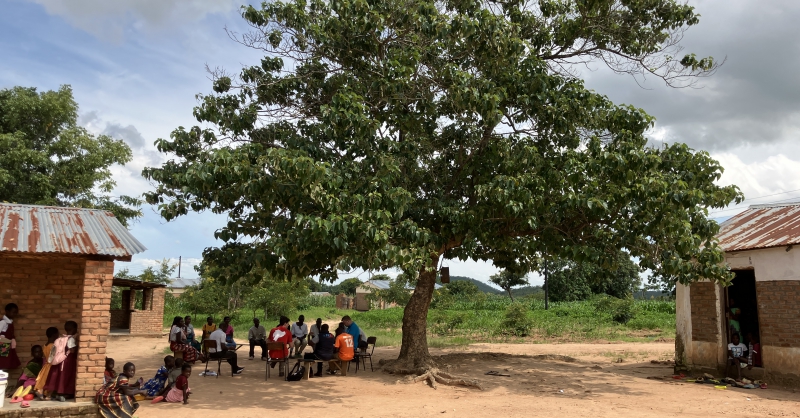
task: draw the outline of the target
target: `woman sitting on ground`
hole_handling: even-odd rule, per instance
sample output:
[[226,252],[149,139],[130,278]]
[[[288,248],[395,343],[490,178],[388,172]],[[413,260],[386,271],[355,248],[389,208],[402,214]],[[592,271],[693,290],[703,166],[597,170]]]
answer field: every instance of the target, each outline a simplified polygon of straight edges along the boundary
[[193,363],[198,360],[205,363],[205,357],[201,354],[193,347],[187,343],[185,334],[183,329],[184,327],[184,319],[180,316],[175,316],[173,322],[169,335],[170,349],[174,352],[182,352],[184,362]]
[[110,418],[132,418],[139,406],[134,396],[145,393],[145,391],[139,388],[142,383],[141,379],[133,383],[129,384],[130,380],[135,376],[135,365],[129,362],[124,365],[122,373],[119,374],[114,381],[105,386],[96,393],[96,401],[100,413],[103,417]]

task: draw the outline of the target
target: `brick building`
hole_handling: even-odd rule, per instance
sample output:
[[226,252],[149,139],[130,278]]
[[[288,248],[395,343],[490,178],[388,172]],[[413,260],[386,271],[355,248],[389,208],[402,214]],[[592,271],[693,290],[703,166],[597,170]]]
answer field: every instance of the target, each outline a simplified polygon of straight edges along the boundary
[[[0,307],[12,301],[19,306],[19,316],[15,321],[17,352],[23,365],[29,360],[31,346],[46,343],[45,329],[53,325],[62,332],[65,321],[74,320],[79,324],[76,393],[76,400],[90,400],[102,384],[106,346],[110,322],[110,305],[115,261],[130,261],[133,255],[146,250],[111,213],[107,211],[0,203]],[[11,375],[15,380],[21,370],[11,370]]]
[[114,287],[126,288],[120,292],[122,301],[120,309],[110,309],[110,329],[116,334],[120,333],[137,336],[160,337],[162,332],[164,306],[166,290],[166,285],[119,278],[114,278],[112,283]]
[[745,369],[743,374],[773,382],[794,385],[800,385],[800,244],[800,202],[790,204],[756,205],[722,223],[717,237],[725,255],[726,263],[735,275],[730,287],[722,287],[714,283],[701,281],[688,286],[678,285],[676,295],[676,363],[688,369],[725,371],[728,345],[734,332],[726,315],[733,308],[737,310],[741,341],[745,344],[748,335],[760,342],[762,364],[751,371]]

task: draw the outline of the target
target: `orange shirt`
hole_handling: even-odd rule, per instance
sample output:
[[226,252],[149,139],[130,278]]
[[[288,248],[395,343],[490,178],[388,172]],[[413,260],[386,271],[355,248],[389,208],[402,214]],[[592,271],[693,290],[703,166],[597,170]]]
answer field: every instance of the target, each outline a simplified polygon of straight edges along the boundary
[[338,358],[344,361],[351,361],[354,357],[354,344],[353,337],[347,333],[343,333],[336,337],[334,347],[338,348]]

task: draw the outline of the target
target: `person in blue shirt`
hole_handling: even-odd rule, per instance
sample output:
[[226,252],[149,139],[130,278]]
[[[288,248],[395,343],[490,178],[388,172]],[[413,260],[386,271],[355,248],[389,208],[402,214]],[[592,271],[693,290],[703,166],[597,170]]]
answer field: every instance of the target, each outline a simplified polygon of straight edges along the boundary
[[355,343],[360,349],[361,343],[361,333],[360,329],[356,323],[352,321],[351,316],[344,316],[342,319],[342,323],[346,326],[345,332],[353,337]]

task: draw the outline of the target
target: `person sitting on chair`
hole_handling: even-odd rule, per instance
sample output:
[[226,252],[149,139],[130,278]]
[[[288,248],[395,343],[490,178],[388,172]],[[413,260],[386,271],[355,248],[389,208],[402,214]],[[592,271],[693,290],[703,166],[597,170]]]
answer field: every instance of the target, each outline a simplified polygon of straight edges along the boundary
[[223,323],[220,324],[220,328],[225,332],[226,340],[226,344],[229,349],[236,349],[236,344],[233,337],[234,335],[234,327],[230,324],[231,318],[227,316],[223,318]]
[[[341,360],[340,367],[346,367],[346,363],[350,361],[354,358],[354,341],[353,337],[345,332],[345,327],[341,322],[336,331],[336,337],[334,345],[335,351],[334,359]],[[335,374],[335,370],[331,370],[331,374]]]
[[254,360],[254,352],[255,346],[261,347],[261,359],[265,361],[267,360],[266,345],[266,331],[264,327],[260,325],[259,319],[255,318],[253,320],[253,325],[248,332],[248,338],[250,346],[249,356],[249,360]]
[[[289,322],[290,322],[289,317],[281,316],[278,325],[270,331],[268,338],[268,342],[278,342],[283,343],[284,347],[282,350],[269,350],[269,356],[270,360],[281,360],[289,357],[290,352],[289,347],[292,342],[292,336],[288,328]],[[279,372],[279,376],[284,376],[285,371],[283,362],[281,362],[281,371]],[[272,361],[270,367],[274,368],[276,363]]]
[[210,334],[209,339],[216,342],[216,348],[209,348],[209,358],[216,359],[224,358],[231,366],[234,375],[240,375],[245,367],[238,366],[238,360],[236,352],[228,349],[228,345],[226,343],[226,334],[221,327],[218,328]]
[[322,318],[317,318],[315,323],[310,328],[308,339],[308,345],[314,349],[315,345],[318,341],[321,332],[322,322]]
[[308,325],[304,323],[304,315],[300,315],[297,322],[291,325],[291,330],[293,341],[294,355],[299,358],[302,357],[302,354],[307,344],[306,338],[308,337]]
[[[329,327],[326,323],[320,326],[319,333],[317,336],[317,341],[314,347],[314,354],[317,360],[321,360],[328,361],[334,358],[335,352],[335,344],[336,340],[334,335],[329,332]],[[314,375],[318,377],[322,375],[322,363],[317,363],[317,371]]]

